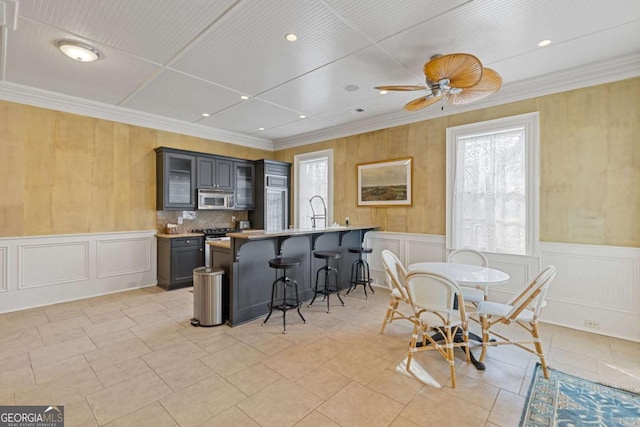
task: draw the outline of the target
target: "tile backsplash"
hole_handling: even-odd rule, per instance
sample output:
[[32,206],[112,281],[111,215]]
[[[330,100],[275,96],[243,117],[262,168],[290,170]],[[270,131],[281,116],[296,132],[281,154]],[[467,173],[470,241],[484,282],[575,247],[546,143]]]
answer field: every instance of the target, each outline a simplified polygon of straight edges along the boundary
[[[156,225],[158,233],[165,233],[166,225],[169,223],[178,225],[178,233],[187,233],[194,229],[217,228],[232,227],[232,217],[235,216],[237,221],[244,220],[248,220],[248,211],[233,211],[213,210],[211,211],[188,211],[186,215],[181,211],[157,211],[157,218]],[[183,224],[178,224],[178,219],[181,217],[189,218],[193,216],[195,219],[183,219]]]

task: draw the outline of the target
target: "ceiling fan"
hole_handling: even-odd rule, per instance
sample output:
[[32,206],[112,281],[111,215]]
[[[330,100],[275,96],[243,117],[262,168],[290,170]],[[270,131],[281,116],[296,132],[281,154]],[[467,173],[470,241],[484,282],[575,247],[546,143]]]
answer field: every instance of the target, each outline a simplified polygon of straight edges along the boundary
[[436,55],[424,64],[423,70],[426,77],[426,84],[413,86],[378,86],[374,88],[380,90],[405,91],[426,90],[428,94],[405,104],[404,109],[411,111],[417,111],[433,104],[443,99],[456,106],[466,105],[480,100],[498,91],[502,85],[502,77],[492,69],[484,67],[478,58],[473,55],[464,53],[455,53],[444,55]]

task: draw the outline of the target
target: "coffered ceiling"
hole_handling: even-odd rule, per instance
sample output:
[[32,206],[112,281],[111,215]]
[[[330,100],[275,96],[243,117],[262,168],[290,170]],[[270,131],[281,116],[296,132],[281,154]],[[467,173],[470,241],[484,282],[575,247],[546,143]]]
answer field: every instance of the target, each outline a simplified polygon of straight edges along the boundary
[[[411,85],[424,83],[423,64],[435,53],[471,52],[503,76],[504,89],[478,106],[615,79],[640,75],[640,0],[392,0],[0,0],[0,98],[183,132],[241,144],[276,148],[321,140],[336,135],[352,133],[459,111],[453,107],[437,104],[418,114],[401,110],[405,103],[421,95],[417,92],[380,94],[372,88],[377,85]],[[97,48],[103,55],[97,62],[83,63],[66,58],[54,45],[60,38],[81,41]],[[287,33],[298,35],[295,43],[284,40]],[[544,38],[553,41],[548,47],[537,47]],[[358,90],[346,91],[348,85],[358,86]]]

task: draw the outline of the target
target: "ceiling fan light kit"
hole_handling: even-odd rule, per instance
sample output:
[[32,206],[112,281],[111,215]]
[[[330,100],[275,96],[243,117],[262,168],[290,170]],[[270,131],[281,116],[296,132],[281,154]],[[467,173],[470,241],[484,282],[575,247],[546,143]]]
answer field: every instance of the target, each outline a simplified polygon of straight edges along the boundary
[[423,69],[427,83],[423,86],[379,86],[374,88],[378,90],[408,91],[427,90],[427,95],[416,99],[406,104],[404,108],[409,111],[416,111],[427,107],[442,99],[455,106],[461,106],[479,101],[498,91],[502,85],[502,79],[496,71],[489,68],[484,67],[479,59],[473,55],[464,53],[456,53],[444,55],[434,55],[431,60],[425,63]]

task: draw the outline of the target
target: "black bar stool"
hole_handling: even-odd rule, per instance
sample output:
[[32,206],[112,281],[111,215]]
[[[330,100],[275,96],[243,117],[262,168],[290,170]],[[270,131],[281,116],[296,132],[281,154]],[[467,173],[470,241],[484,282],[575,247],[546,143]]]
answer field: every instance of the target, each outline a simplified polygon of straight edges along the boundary
[[350,286],[346,293],[347,296],[351,290],[356,288],[359,285],[363,285],[365,296],[368,300],[367,290],[366,289],[368,285],[372,293],[376,293],[371,286],[372,279],[370,277],[369,264],[362,257],[363,254],[368,254],[373,252],[373,249],[360,247],[356,248],[350,248],[347,250],[351,253],[357,253],[359,258],[352,263],[351,273]]
[[[278,269],[283,270],[282,276],[279,277],[273,282],[272,287],[271,301],[269,305],[270,310],[268,315],[262,325],[266,324],[270,317],[274,309],[279,310],[283,312],[283,334],[286,334],[286,312],[291,309],[297,309],[299,315],[305,324],[307,322],[300,312],[300,302],[298,294],[298,285],[297,281],[287,276],[286,270],[300,265],[301,261],[296,258],[274,258],[269,261],[269,267],[276,269],[276,275]],[[287,298],[287,288],[292,286],[295,288],[295,301],[291,298]],[[276,299],[276,290],[279,283],[282,283],[282,299]]]
[[[318,294],[323,294],[327,302],[327,313],[330,313],[330,303],[329,298],[330,294],[335,293],[344,307],[344,303],[339,294],[339,279],[338,270],[329,265],[329,261],[332,259],[336,260],[340,258],[340,253],[337,251],[314,251],[314,258],[325,259],[325,265],[317,270],[316,277],[315,288],[314,290],[315,294],[312,300],[308,306],[309,308],[313,304]],[[318,288],[320,273],[324,271],[324,288],[320,290]],[[333,274],[334,280],[333,287],[330,282],[331,274]]]

